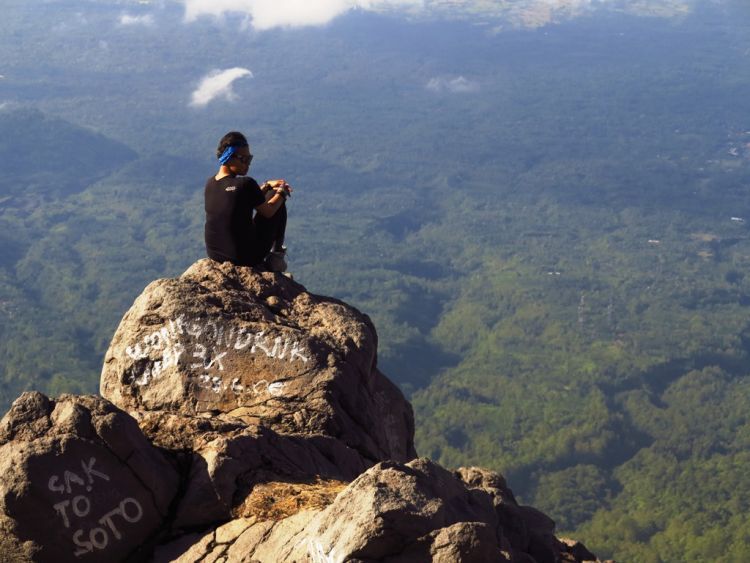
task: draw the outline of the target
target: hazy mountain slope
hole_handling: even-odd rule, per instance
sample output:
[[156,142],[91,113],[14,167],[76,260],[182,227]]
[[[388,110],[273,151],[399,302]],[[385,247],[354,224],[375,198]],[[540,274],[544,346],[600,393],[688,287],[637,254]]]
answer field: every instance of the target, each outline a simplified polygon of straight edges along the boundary
[[9,195],[46,197],[64,195],[80,190],[93,180],[102,177],[123,164],[135,158],[135,153],[126,146],[94,132],[53,117],[47,116],[36,109],[0,109],[0,160],[3,174],[0,180],[0,197]]
[[[298,188],[290,203],[289,259],[294,273],[310,290],[343,298],[371,315],[380,333],[380,367],[412,394],[418,415],[418,450],[448,465],[482,463],[507,473],[524,499],[543,507],[600,553],[628,560],[722,560],[747,548],[744,533],[746,430],[750,242],[748,236],[750,168],[746,7],[715,3],[680,19],[640,19],[615,13],[529,31],[491,31],[488,26],[443,21],[417,22],[361,12],[343,17],[326,27],[253,32],[235,18],[184,23],[178,4],[136,8],[153,16],[154,25],[126,26],[118,21],[131,4],[64,11],[53,1],[36,10],[20,2],[0,24],[0,46],[6,53],[1,103],[39,107],[46,112],[37,122],[59,124],[53,116],[100,130],[120,146],[77,132],[61,151],[73,159],[89,153],[105,167],[31,161],[40,178],[58,175],[68,187],[52,195],[15,195],[0,202],[2,372],[5,405],[22,388],[94,390],[102,353],[117,320],[149,279],[175,275],[202,254],[202,183],[215,165],[212,155],[218,136],[234,127],[249,133],[256,157],[252,173],[262,178],[282,175]],[[211,70],[238,66],[254,73],[234,85],[235,100],[220,98],[200,109],[189,105],[191,93]],[[29,39],[21,50],[14,33]],[[131,155],[110,163],[108,154]],[[76,173],[94,168],[91,178]]]
[[184,205],[186,198],[196,198],[194,187],[185,181],[196,173],[189,162],[170,157],[137,159],[136,153],[124,145],[36,111],[0,111],[4,155],[9,173],[0,182],[5,196],[0,203],[0,221],[3,243],[0,258],[0,313],[2,317],[0,349],[3,404],[14,399],[20,390],[31,389],[94,391],[103,354],[121,311],[150,279],[168,267],[182,267],[187,259],[180,245],[194,247],[199,239],[199,224],[193,224],[195,202]]

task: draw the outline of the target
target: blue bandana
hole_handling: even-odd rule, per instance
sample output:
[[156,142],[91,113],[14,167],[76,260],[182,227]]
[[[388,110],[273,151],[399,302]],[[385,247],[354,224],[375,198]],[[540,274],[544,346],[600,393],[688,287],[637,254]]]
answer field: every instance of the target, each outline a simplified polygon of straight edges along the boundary
[[225,149],[223,153],[219,156],[219,160],[220,164],[225,165],[232,157],[238,149],[244,146],[248,146],[245,144],[242,145],[230,146]]
[[219,156],[219,161],[223,166],[230,160],[236,151],[238,147],[232,146],[226,148],[224,152]]

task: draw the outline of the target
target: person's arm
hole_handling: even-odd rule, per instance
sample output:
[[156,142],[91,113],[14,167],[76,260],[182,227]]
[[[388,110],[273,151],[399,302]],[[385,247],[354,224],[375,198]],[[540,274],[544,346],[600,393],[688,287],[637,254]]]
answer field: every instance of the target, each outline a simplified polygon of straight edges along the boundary
[[268,218],[272,217],[278,210],[282,206],[284,202],[290,195],[293,190],[290,185],[283,180],[269,180],[260,186],[261,192],[265,195],[266,201],[255,208],[263,217]]
[[275,193],[263,203],[254,208],[264,217],[269,218],[273,216],[283,204],[286,198],[283,192],[275,191],[278,189],[274,189]]

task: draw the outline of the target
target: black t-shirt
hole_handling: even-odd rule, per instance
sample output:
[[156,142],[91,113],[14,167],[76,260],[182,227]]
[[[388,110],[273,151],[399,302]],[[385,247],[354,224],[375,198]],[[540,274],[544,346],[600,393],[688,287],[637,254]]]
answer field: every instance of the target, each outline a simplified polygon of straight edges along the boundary
[[206,249],[209,257],[220,262],[228,261],[240,265],[255,265],[264,257],[258,256],[255,247],[255,232],[252,218],[254,208],[264,202],[265,198],[255,180],[249,177],[225,177],[218,181],[212,176],[207,180],[205,188],[205,202],[206,220],[204,229]]

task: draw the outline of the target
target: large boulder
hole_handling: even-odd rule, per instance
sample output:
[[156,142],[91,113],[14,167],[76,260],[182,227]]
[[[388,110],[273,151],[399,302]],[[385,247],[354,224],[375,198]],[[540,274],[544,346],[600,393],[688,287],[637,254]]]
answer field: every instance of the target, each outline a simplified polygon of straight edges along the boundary
[[53,401],[40,393],[28,392],[17,399],[0,424],[0,527],[2,556],[8,560],[47,562],[76,561],[93,563],[119,561],[149,551],[168,517],[171,504],[178,490],[179,480],[177,472],[160,451],[147,441],[132,418],[100,397],[64,395]]
[[328,435],[340,440],[372,462],[389,459],[407,461],[414,458],[412,408],[397,387],[379,372],[376,363],[377,335],[369,317],[335,299],[309,294],[303,286],[281,275],[200,259],[179,278],[157,280],[148,286],[125,315],[106,354],[101,379],[101,395],[128,412],[165,411],[191,416],[224,413],[250,424],[265,426],[281,433]]
[[[304,529],[284,547],[278,539],[272,549],[279,549],[280,561],[303,560],[312,551],[324,553],[333,560],[356,559],[382,561],[448,561],[451,551],[461,561],[510,561],[510,547],[498,525],[494,508],[488,495],[465,486],[457,476],[427,459],[418,459],[408,463],[382,462],[358,477],[333,503],[305,525]],[[265,545],[260,547],[258,559],[268,558]],[[267,539],[272,542],[276,538],[272,535]],[[448,538],[456,544],[449,546]]]

